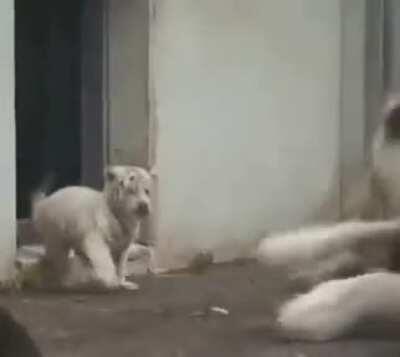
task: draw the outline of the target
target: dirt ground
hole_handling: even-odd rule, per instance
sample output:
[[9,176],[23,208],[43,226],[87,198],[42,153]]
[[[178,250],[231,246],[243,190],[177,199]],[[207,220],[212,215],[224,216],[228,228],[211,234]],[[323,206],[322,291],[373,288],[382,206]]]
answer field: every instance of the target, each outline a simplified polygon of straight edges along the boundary
[[[293,290],[279,272],[268,272],[253,263],[215,266],[205,274],[199,275],[178,274],[167,277],[150,277],[139,280],[141,287],[140,291],[97,295],[91,294],[47,294],[36,292],[26,292],[0,296],[1,305],[8,307],[19,321],[25,324],[46,357],[119,357],[130,356],[153,357],[274,356],[296,357],[331,356],[339,357],[400,356],[400,332],[398,337],[368,339],[364,337],[353,338],[342,341],[319,344],[293,342],[289,343],[280,338],[273,326],[273,314],[277,305],[292,294]],[[214,313],[204,314],[208,306],[220,306],[230,311],[228,315]]]

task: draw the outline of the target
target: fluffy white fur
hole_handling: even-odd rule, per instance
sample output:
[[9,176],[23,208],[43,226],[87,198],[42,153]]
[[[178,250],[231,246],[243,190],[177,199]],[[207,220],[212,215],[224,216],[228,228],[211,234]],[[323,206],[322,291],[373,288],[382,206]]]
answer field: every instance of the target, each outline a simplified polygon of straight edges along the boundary
[[[151,178],[147,171],[139,167],[123,166],[114,166],[107,170],[103,192],[80,186],[64,188],[47,197],[36,195],[33,202],[33,222],[36,230],[43,240],[46,249],[45,262],[49,276],[49,280],[57,285],[70,286],[92,282],[109,289],[121,287],[129,289],[138,289],[137,284],[125,280],[127,260],[133,252],[136,256],[150,253],[148,249],[134,243],[139,237],[140,223],[150,212],[150,194]],[[86,273],[77,278],[71,278],[71,261],[68,257],[71,249],[80,260],[80,266],[86,268]]]
[[355,270],[366,272],[380,269],[385,270],[391,268],[393,249],[400,244],[400,222],[395,220],[374,222],[352,221],[329,226],[307,228],[264,239],[260,244],[258,251],[258,257],[263,263],[287,268],[297,276],[304,278],[313,283],[324,281],[309,292],[297,297],[283,305],[278,314],[278,322],[284,332],[291,338],[310,340],[328,340],[337,338],[349,332],[362,317],[389,318],[394,314],[400,314],[400,275],[386,272],[369,273],[345,279],[329,280],[342,275],[349,275]]
[[352,221],[331,225],[305,228],[266,238],[260,244],[257,252],[259,261],[269,265],[285,267],[306,277],[308,270],[311,276],[321,275],[321,280],[334,276],[336,272],[346,268],[372,269],[377,268],[387,268],[390,263],[390,258],[392,242],[398,239],[400,244],[400,221],[387,221],[370,222],[360,221]]
[[[314,340],[326,340],[338,337],[348,332],[362,317],[387,318],[400,315],[400,275],[387,272],[371,273],[372,270],[399,270],[400,256],[400,112],[400,97],[393,97],[384,108],[383,120],[375,135],[372,151],[372,160],[368,171],[361,183],[349,197],[349,203],[344,205],[347,222],[330,225],[302,229],[264,239],[258,247],[258,258],[263,263],[287,268],[297,276],[303,277],[314,283],[345,276],[354,276],[349,278],[333,280],[321,283],[309,292],[286,303],[280,310],[278,320],[283,330],[295,337]],[[369,221],[353,220],[364,219]]]
[[336,339],[347,333],[359,321],[363,318],[400,320],[400,274],[386,272],[377,272],[339,280],[333,280],[322,283],[307,293],[299,296],[289,301],[282,306],[278,315],[278,322],[283,330],[293,338],[300,339],[319,341]]

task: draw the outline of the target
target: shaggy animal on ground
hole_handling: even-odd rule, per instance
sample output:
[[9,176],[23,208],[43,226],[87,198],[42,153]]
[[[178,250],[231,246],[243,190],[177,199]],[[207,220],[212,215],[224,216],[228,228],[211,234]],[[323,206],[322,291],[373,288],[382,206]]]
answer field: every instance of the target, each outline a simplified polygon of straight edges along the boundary
[[30,335],[26,327],[24,326],[13,317],[9,311],[2,307],[0,307],[0,356],[5,357],[41,357],[42,354]]
[[371,163],[361,185],[356,185],[345,208],[346,221],[330,225],[309,227],[265,238],[258,247],[258,259],[264,264],[283,267],[288,270],[292,277],[305,279],[314,286],[313,290],[294,298],[283,305],[279,311],[277,321],[283,332],[294,338],[313,340],[329,340],[348,334],[362,319],[389,320],[400,323],[400,253],[400,98],[392,97],[383,110],[383,120],[376,132],[372,148]]

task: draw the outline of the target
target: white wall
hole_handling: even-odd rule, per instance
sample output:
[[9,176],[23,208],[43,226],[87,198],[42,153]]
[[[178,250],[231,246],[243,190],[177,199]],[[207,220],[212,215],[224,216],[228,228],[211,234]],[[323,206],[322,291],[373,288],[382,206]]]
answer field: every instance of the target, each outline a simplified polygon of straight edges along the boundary
[[148,12],[149,8],[148,0],[113,0],[108,2],[108,29],[109,33],[108,50],[109,110],[109,143],[110,151],[109,155],[110,163],[117,164],[127,164],[146,165],[148,156],[148,106],[147,89],[148,67]]
[[[317,214],[327,195],[332,193],[336,200],[330,210],[333,214],[337,212],[339,151],[340,22],[340,0],[252,0],[248,1],[226,0],[154,0],[153,19],[151,25],[151,66],[153,111],[158,123],[157,160],[159,176],[158,234],[163,254],[173,254],[185,260],[186,253],[198,247],[215,248],[228,242],[245,242],[264,235],[266,231],[299,225]],[[170,257],[164,257],[164,263],[171,264]]]
[[10,278],[13,272],[16,244],[16,211],[15,204],[16,200],[15,187],[15,124],[14,101],[14,4],[14,0],[2,0],[0,3],[0,111],[1,115],[0,126],[0,174],[1,178],[0,193],[0,225],[1,229],[0,242],[0,281]]

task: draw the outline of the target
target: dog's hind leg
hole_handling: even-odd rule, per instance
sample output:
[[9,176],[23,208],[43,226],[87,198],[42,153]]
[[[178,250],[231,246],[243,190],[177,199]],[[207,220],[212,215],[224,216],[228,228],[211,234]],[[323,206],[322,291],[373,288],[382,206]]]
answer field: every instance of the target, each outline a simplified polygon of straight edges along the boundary
[[69,252],[69,248],[57,240],[46,240],[46,250],[44,258],[42,262],[44,269],[44,275],[45,284],[51,287],[61,287],[65,278],[68,273],[69,265],[68,256]]

